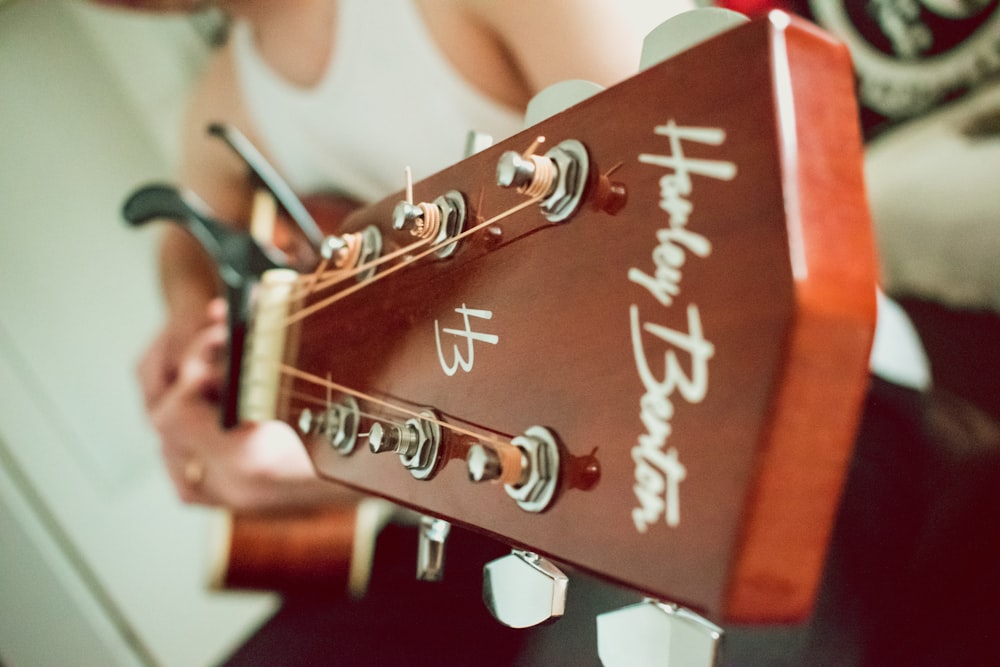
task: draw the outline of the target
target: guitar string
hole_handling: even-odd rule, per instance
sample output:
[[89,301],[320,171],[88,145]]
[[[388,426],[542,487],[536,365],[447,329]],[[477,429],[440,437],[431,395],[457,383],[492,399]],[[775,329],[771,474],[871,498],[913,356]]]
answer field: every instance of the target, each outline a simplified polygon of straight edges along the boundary
[[[539,201],[542,197],[534,196],[474,226],[427,249],[423,252],[393,266],[363,282],[341,291],[286,318],[283,325],[287,327],[319,311],[373,283],[380,279],[412,264],[441,248],[456,242],[489,226]],[[281,372],[370,402],[411,417],[434,423],[442,429],[461,434],[495,445],[509,444],[510,435],[507,443],[494,435],[486,435],[435,419],[429,419],[425,415],[377,398],[328,379],[323,379],[284,364],[280,368]],[[336,283],[405,254],[430,241],[422,239],[410,245],[349,270],[338,269],[330,272],[336,277],[325,286]],[[315,288],[315,273],[296,279],[299,286],[310,280]]]
[[[407,253],[426,243],[431,243],[436,234],[432,234],[422,238],[410,245],[406,246],[384,256],[378,257],[362,265],[356,265],[346,269],[338,267],[325,274],[328,278],[320,285],[318,283],[331,259],[325,258],[308,278],[300,277],[299,282],[307,281],[307,285],[304,293],[295,293],[292,298],[304,298],[316,291],[320,291],[349,278],[360,274]],[[355,244],[350,244],[354,249],[347,257],[346,262],[352,265],[357,261],[362,251],[362,240]],[[407,167],[406,176],[407,180],[406,201],[412,203],[412,183],[410,176],[409,167]],[[481,211],[485,188],[481,188],[477,211]],[[360,234],[349,234],[346,236],[360,236]],[[447,238],[446,243],[451,240]]]
[[414,250],[425,244],[430,243],[430,239],[421,239],[413,243],[383,256],[378,257],[363,264],[350,268],[341,268],[330,270],[324,274],[325,280],[318,282],[310,287],[308,283],[309,279],[318,274],[314,273],[307,276],[301,276],[295,281],[301,288],[303,284],[307,288],[292,295],[292,299],[301,299],[315,292],[320,291],[361,274],[371,269],[393,260]]
[[448,423],[436,418],[429,418],[424,414],[345,386],[282,363],[280,367],[281,373],[328,389],[332,389],[400,413],[409,417],[435,424],[444,430],[471,437],[482,443],[497,446],[511,445],[512,436],[503,433],[503,438],[492,434],[485,434]]
[[[323,399],[304,392],[289,390],[283,390],[283,395],[292,400],[300,403],[318,406],[330,406],[332,402],[328,399]],[[358,416],[368,418],[375,420],[380,418],[384,419],[384,416],[373,412],[368,412],[361,410],[357,411]],[[399,427],[403,422],[392,422]]]
[[[541,197],[532,197],[517,205],[473,227],[430,247],[418,254],[388,268],[365,281],[347,288],[309,306],[301,309],[285,319],[284,326],[289,326],[378,281],[414,263],[438,250],[477,232],[539,201]],[[425,241],[421,241],[408,247],[418,246]],[[401,253],[402,249],[392,254],[397,256]]]

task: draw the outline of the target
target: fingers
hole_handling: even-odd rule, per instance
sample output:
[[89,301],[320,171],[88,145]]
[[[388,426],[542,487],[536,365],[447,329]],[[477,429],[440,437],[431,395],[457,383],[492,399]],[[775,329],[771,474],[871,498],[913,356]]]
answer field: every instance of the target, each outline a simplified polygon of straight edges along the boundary
[[272,510],[342,500],[345,493],[341,488],[317,478],[310,458],[294,430],[280,422],[241,425],[224,431],[220,423],[220,406],[215,398],[223,381],[228,335],[225,304],[220,298],[207,307],[207,324],[194,334],[173,365],[169,363],[169,335],[163,335],[155,341],[140,364],[139,370],[149,417],[160,438],[161,454],[171,482],[179,499],[185,503],[224,506],[238,511]]
[[210,324],[224,323],[226,320],[228,308],[225,299],[219,297],[209,302],[207,309],[208,320]]
[[163,394],[176,378],[176,366],[167,361],[165,336],[161,334],[153,342],[139,361],[136,371],[146,410],[150,410],[152,406],[162,398]]
[[[200,331],[215,325],[225,325],[227,309],[224,298],[216,298],[206,305],[204,316],[187,317],[175,316],[154,339],[141,358],[135,369],[147,412],[160,400],[167,389],[176,381],[180,364],[189,347]],[[219,344],[217,350],[223,352],[224,346]]]
[[[227,331],[224,323],[215,323],[201,330],[190,343],[179,360],[173,381],[147,402],[147,411],[150,421],[160,437],[161,455],[178,497],[185,503],[214,505],[219,502],[207,482],[211,478],[213,465],[206,446],[223,435],[219,423],[219,406],[214,396],[218,394],[224,371],[219,362],[227,340]],[[155,359],[151,365],[155,368]]]

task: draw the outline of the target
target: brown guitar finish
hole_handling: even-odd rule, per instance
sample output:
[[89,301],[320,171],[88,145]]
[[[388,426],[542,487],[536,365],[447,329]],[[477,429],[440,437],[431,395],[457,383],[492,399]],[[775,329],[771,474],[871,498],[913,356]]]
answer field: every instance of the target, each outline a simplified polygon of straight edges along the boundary
[[[447,424],[507,440],[538,424],[557,434],[563,459],[558,495],[545,513],[521,510],[499,484],[471,484],[464,460],[471,438],[446,434],[442,463],[431,480],[416,480],[393,454],[372,455],[361,442],[351,456],[338,455],[322,438],[307,438],[307,446],[321,475],[475,529],[726,622],[799,621],[810,612],[863,398],[875,312],[874,252],[862,178],[862,159],[850,62],[845,48],[807,24],[778,13],[710,40],[416,185],[415,200],[429,201],[451,189],[464,192],[473,220],[489,219],[521,203],[523,195],[494,186],[496,164],[503,150],[523,151],[541,134],[548,146],[573,138],[587,146],[593,174],[606,174],[626,191],[624,201],[601,200],[607,190],[592,176],[582,209],[564,223],[549,223],[534,205],[463,241],[450,259],[425,258],[302,320],[288,365],[412,410],[431,406]],[[462,329],[461,307],[490,311],[491,319],[471,318],[472,331],[497,336],[495,344],[475,342],[473,368],[447,376],[439,359],[434,327]],[[380,225],[390,248],[412,242],[404,233],[391,231],[391,211],[401,194],[349,217],[346,228]],[[278,416],[295,425],[302,408],[324,405],[327,388],[295,378]],[[682,138],[677,146],[654,128],[668,125],[723,131],[724,140]],[[374,420],[403,421],[379,403],[361,401],[363,433]]]
[[324,592],[340,598],[349,592],[351,563],[356,531],[356,507],[352,504],[313,511],[278,515],[250,514],[231,515],[225,550],[226,555],[213,582],[214,587],[229,589]]

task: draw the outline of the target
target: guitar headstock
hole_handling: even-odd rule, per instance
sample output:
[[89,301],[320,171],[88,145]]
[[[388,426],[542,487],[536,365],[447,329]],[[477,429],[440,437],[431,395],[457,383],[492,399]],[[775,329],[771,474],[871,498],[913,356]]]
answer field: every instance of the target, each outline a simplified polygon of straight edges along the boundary
[[411,198],[402,193],[349,216],[342,229],[360,240],[352,260],[349,242],[338,250],[341,268],[325,263],[312,274],[277,272],[264,277],[264,297],[244,372],[244,419],[277,417],[297,427],[321,475],[608,578],[659,599],[678,602],[720,620],[764,622],[801,619],[809,613],[856,428],[874,323],[875,273],[850,63],[844,48],[805,23],[777,14],[721,34],[415,185]]

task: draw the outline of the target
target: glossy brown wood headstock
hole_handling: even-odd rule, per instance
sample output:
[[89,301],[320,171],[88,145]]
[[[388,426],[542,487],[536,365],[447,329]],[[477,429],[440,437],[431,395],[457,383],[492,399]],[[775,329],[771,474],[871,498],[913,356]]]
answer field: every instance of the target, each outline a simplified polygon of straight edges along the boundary
[[[357,394],[359,431],[368,433],[375,422],[396,423],[425,408],[434,409],[444,434],[439,461],[429,479],[416,479],[393,454],[372,454],[363,441],[346,457],[319,434],[303,438],[320,474],[479,531],[724,621],[767,622],[803,619],[811,607],[857,424],[875,318],[875,269],[850,62],[844,47],[805,23],[778,13],[715,37],[416,185],[415,199],[428,202],[451,189],[465,194],[470,226],[518,206],[525,196],[495,185],[497,161],[505,150],[523,151],[541,134],[552,144],[572,138],[585,145],[591,167],[581,208],[564,222],[550,223],[534,204],[461,240],[451,258],[424,257],[299,321],[284,362],[308,375],[286,376],[277,416],[291,423],[345,395],[315,380],[325,378]],[[557,439],[561,462],[555,498],[543,513],[526,512],[508,496],[503,485],[470,483],[465,458],[475,440],[507,442],[534,426],[545,426]],[[390,226],[398,195],[347,218],[347,231],[375,224],[383,230],[386,253],[413,240]],[[453,343],[471,362],[451,373]],[[609,184],[625,195],[609,197]],[[314,304],[330,293],[309,295]]]

